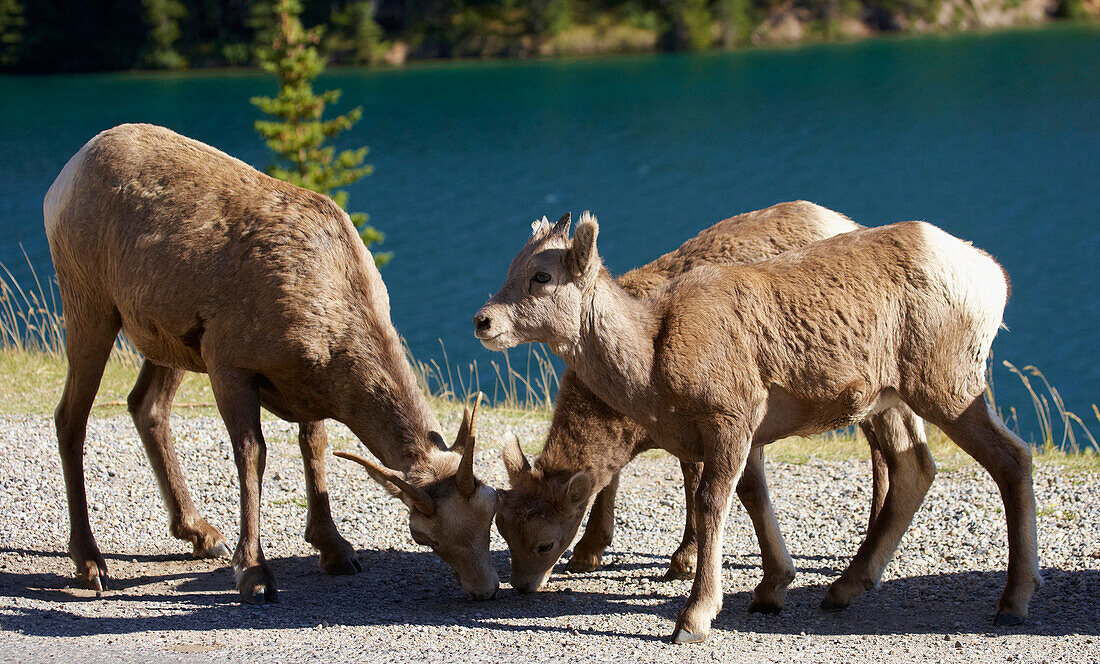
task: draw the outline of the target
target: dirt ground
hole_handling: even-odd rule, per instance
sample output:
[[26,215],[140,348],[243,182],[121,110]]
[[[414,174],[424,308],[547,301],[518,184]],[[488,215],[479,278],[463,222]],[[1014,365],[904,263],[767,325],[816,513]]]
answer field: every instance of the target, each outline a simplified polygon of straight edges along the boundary
[[[760,563],[748,518],[735,505],[726,535],[726,601],[708,642],[677,647],[666,641],[691,582],[660,582],[684,519],[678,467],[668,458],[641,458],[624,472],[615,540],[601,570],[568,576],[560,565],[546,591],[520,596],[507,585],[508,553],[496,533],[491,548],[504,585],[494,600],[477,603],[467,600],[443,562],[410,540],[404,509],[354,466],[333,458],[329,463],[334,513],[342,533],[359,549],[364,572],[351,577],[329,577],[317,568],[315,552],[301,539],[305,509],[300,456],[288,425],[266,424],[269,448],[262,521],[265,550],[280,584],[279,604],[260,607],[240,605],[225,560],[191,561],[185,545],[170,538],[156,487],[128,417],[99,418],[91,421],[85,463],[93,527],[111,571],[110,590],[101,598],[75,586],[66,549],[68,521],[50,417],[0,417],[0,629],[0,661],[205,661],[509,662],[696,661],[797,662],[1100,662],[1100,476],[1038,465],[1035,482],[1040,512],[1040,560],[1047,582],[1034,598],[1026,625],[995,629],[991,621],[1005,576],[1006,554],[1002,508],[992,481],[977,466],[942,470],[881,583],[842,613],[825,613],[818,608],[828,583],[840,573],[862,538],[869,498],[869,469],[865,461],[768,462],[777,513],[799,572],[780,616],[749,615],[747,609]],[[180,454],[201,512],[234,541],[237,510],[235,473],[221,423],[207,416],[174,420]],[[497,452],[488,446],[479,453],[477,474],[498,486],[506,483]],[[489,412],[481,424],[483,441],[499,440],[505,429]],[[537,438],[543,424],[521,434]]]

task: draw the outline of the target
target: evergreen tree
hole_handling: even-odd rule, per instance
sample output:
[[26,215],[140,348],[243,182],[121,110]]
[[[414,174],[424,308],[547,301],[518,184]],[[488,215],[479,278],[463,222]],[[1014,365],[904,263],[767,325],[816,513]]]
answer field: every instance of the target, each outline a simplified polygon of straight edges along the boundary
[[0,66],[14,65],[18,59],[19,48],[23,39],[23,28],[25,24],[25,20],[22,6],[18,0],[0,0]]
[[[260,53],[269,48],[275,41],[278,35],[279,17],[276,5],[276,0],[250,0],[248,14],[245,24],[252,32],[252,50],[253,58],[256,62],[260,62]],[[294,16],[300,16],[300,12]]]
[[383,41],[383,31],[380,25],[374,20],[372,4],[369,0],[354,0],[342,8],[333,8],[329,22],[330,26],[324,40],[325,52],[343,63],[361,65],[377,63],[382,61],[391,43]]
[[143,61],[147,66],[164,69],[184,69],[187,65],[186,60],[176,51],[175,46],[181,35],[179,21],[187,16],[187,8],[181,0],[142,0],[144,18],[150,29],[150,42],[143,56]]
[[721,46],[726,49],[732,49],[748,42],[751,29],[749,11],[749,0],[716,0],[715,5],[715,13],[721,28]]
[[[267,171],[270,175],[331,197],[341,207],[346,209],[348,194],[342,188],[370,174],[373,167],[363,164],[368,148],[349,149],[338,153],[326,142],[352,126],[361,118],[362,108],[357,107],[345,114],[326,120],[322,119],[326,105],[337,102],[341,93],[338,89],[315,94],[312,83],[324,70],[325,62],[317,47],[322,33],[320,26],[306,30],[300,20],[301,0],[277,0],[272,9],[278,30],[270,47],[259,50],[261,66],[278,77],[280,87],[277,97],[255,97],[250,101],[276,120],[258,120],[254,126],[280,160]],[[350,215],[366,245],[383,241],[383,234],[367,224],[368,215],[358,212]],[[391,254],[375,254],[376,264],[383,265],[390,259]]]
[[707,0],[670,0],[666,5],[673,28],[673,38],[676,47],[691,50],[703,50],[711,46],[713,39],[712,33],[713,17],[708,7]]
[[568,28],[572,21],[572,0],[534,0],[530,2],[531,30],[536,36],[553,36],[559,34]]

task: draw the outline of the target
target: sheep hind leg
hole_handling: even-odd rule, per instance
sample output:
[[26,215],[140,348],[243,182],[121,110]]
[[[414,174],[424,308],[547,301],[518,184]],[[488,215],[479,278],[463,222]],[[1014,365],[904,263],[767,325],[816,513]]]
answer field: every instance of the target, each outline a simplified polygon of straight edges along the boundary
[[681,469],[684,480],[685,496],[685,526],[680,545],[672,555],[669,569],[661,579],[665,581],[693,579],[696,573],[698,550],[698,544],[695,526],[695,495],[698,488],[699,480],[702,469],[702,464],[693,462],[680,462]]
[[950,438],[984,467],[997,484],[1004,504],[1008,533],[1009,555],[1007,583],[998,603],[998,611],[994,619],[995,625],[1015,625],[1024,622],[1027,616],[1030,597],[1043,583],[1037,559],[1036,510],[1032,478],[1032,454],[1027,444],[1009,431],[985,401],[984,395],[979,395],[958,417],[951,420],[927,418],[941,428]]
[[873,417],[873,425],[883,459],[888,469],[888,489],[881,509],[851,563],[838,579],[832,583],[821,605],[824,610],[839,610],[847,607],[854,598],[877,585],[883,572],[926,494],[935,476],[935,467],[921,430],[907,426],[906,414],[897,408],[891,408]]
[[872,470],[872,501],[870,507],[867,532],[869,532],[882,509],[888,489],[888,470],[885,459],[880,449],[878,438],[870,421],[864,421],[860,426],[869,446]]
[[76,568],[76,575],[81,584],[96,591],[97,595],[108,589],[108,569],[91,530],[83,467],[83,454],[88,418],[105,367],[120,327],[118,314],[113,310],[92,316],[79,305],[84,304],[63,297],[63,306],[68,318],[66,345],[68,368],[64,390],[55,414],[55,423],[70,520],[69,554]]
[[143,364],[136,383],[127,400],[129,409],[157,481],[170,521],[170,532],[175,538],[192,543],[194,558],[212,558],[230,555],[222,534],[202,517],[194,506],[175,451],[169,421],[171,404],[184,375],[184,370],[159,366],[147,360]]

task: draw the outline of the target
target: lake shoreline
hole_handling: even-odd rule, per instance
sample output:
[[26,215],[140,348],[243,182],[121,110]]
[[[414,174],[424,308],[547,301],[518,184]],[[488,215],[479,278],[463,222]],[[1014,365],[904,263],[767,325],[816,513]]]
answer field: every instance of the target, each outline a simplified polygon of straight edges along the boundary
[[[644,49],[619,49],[598,47],[578,52],[557,52],[463,56],[411,56],[399,62],[380,61],[368,64],[329,62],[320,80],[356,71],[383,72],[441,69],[481,64],[494,65],[529,63],[600,61],[669,55],[698,55],[718,57],[729,55],[760,54],[834,46],[848,46],[879,42],[917,42],[930,39],[995,37],[1008,34],[1066,30],[1100,30],[1100,0],[1097,0],[1097,13],[1086,18],[1072,19],[1049,16],[1045,20],[955,29],[878,30],[852,31],[830,37],[815,31],[807,31],[798,39],[762,41],[728,48],[718,46],[694,51],[661,47],[656,44]],[[174,70],[149,67],[51,70],[47,71],[13,69],[6,71],[0,69],[0,80],[7,75],[18,78],[111,75],[164,78],[200,76],[215,74],[251,76],[264,73],[258,65],[199,64]]]

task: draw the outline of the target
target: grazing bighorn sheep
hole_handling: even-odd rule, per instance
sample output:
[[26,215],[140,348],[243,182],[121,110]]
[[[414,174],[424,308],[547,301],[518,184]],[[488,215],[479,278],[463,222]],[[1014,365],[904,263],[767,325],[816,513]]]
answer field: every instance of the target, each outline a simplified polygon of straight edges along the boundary
[[[532,466],[524,456],[517,439],[505,446],[504,457],[512,488],[502,492],[496,522],[512,553],[512,585],[522,592],[534,591],[545,582],[558,558],[573,540],[588,504],[593,504],[585,532],[577,543],[567,569],[571,571],[591,571],[598,566],[613,534],[614,502],[619,470],[639,453],[657,446],[643,428],[599,400],[569,369],[563,376],[553,419],[543,450]],[[670,279],[703,264],[737,264],[759,261],[837,234],[862,228],[846,217],[810,202],[794,201],[743,214],[719,222],[653,262],[621,275],[615,283],[635,298],[654,293]],[[786,588],[796,573],[772,513],[758,448],[750,457],[736,491],[749,512],[761,546],[764,578],[755,591],[750,611],[778,612],[783,605]],[[685,481],[686,522],[682,541],[672,557],[666,579],[693,578],[697,552],[692,505],[701,464],[682,462]],[[922,424],[906,406],[898,404],[888,420],[904,424],[900,427],[885,427],[885,436],[912,436],[911,444],[924,461],[919,469],[928,471],[917,483],[926,490],[935,468],[927,451]],[[870,520],[872,525],[885,497],[886,471],[870,421],[861,424],[873,452],[874,488]],[[903,441],[887,441],[894,448],[904,447]]]
[[230,436],[240,480],[241,532],[232,560],[238,591],[245,602],[277,601],[275,580],[260,548],[259,503],[266,448],[260,425],[260,406],[300,426],[299,441],[305,467],[308,508],[306,539],[320,550],[320,567],[331,573],[354,573],[359,567],[354,549],[340,536],[331,518],[324,470],[325,418],[343,421],[385,466],[369,467],[372,476],[409,505],[412,538],[433,548],[454,570],[463,588],[476,599],[493,596],[499,584],[488,553],[489,532],[497,501],[495,492],[472,476],[472,422],[466,421],[454,446],[448,449],[439,434],[440,426],[418,386],[390,320],[388,294],[373,260],[345,213],[326,197],[275,179],[211,147],[156,126],[129,123],[98,134],[70,159],[44,198],[44,218],[66,320],[67,381],[55,416],[71,522],[69,550],[81,581],[100,592],[107,587],[107,568],[90,529],[82,466],[86,423],[105,365],[120,329],[146,358],[128,403],[170,514],[172,535],[192,543],[196,556],[226,555],[223,536],[197,513],[181,473],[169,429],[169,408],[185,370],[208,373],[216,401]]
[[[1042,581],[1037,565],[1035,501],[1031,484],[1031,450],[1005,427],[984,399],[986,358],[1001,321],[1009,289],[1003,269],[987,254],[925,222],[906,222],[839,235],[755,264],[736,266],[702,266],[676,279],[649,298],[635,298],[614,283],[597,254],[597,220],[586,214],[570,239],[568,215],[536,233],[510,265],[505,285],[475,316],[476,333],[489,349],[503,349],[525,342],[545,342],[603,402],[641,424],[657,444],[682,460],[704,462],[695,501],[699,565],[688,601],[672,633],[675,643],[704,640],[722,603],[721,538],[732,492],[752,449],[786,436],[818,433],[879,416],[899,401],[938,427],[987,469],[998,485],[1005,506],[1009,548],[1008,582],[997,607],[996,624],[1015,624],[1025,620],[1029,598]],[[825,603],[842,606],[877,582],[920,501],[912,482],[919,457],[910,449],[894,450],[885,445],[881,450],[892,473],[883,508],[848,569],[831,585]]]

